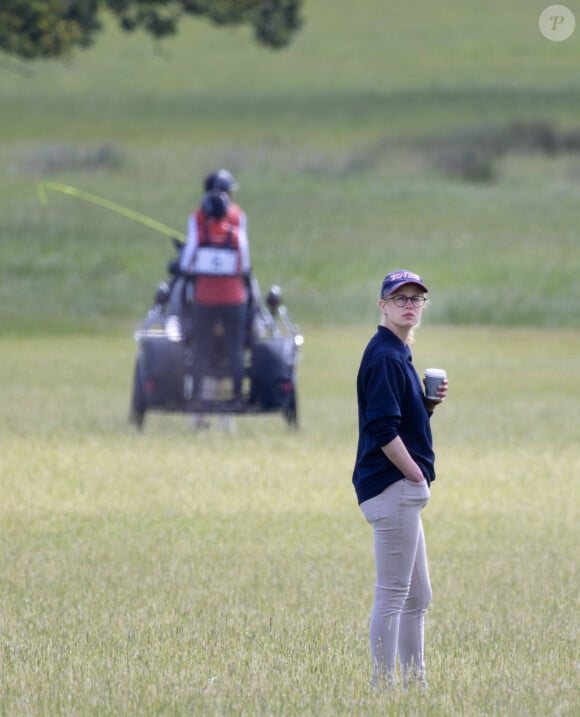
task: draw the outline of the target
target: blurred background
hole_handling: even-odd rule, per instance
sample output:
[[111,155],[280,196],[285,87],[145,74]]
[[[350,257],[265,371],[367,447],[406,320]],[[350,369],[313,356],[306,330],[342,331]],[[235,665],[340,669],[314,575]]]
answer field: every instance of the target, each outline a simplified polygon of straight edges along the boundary
[[36,195],[39,182],[59,182],[110,200],[183,232],[188,214],[199,204],[204,174],[220,166],[231,170],[241,186],[235,198],[247,211],[254,271],[263,287],[278,282],[297,321],[310,324],[350,324],[375,320],[377,290],[385,273],[401,267],[420,272],[432,288],[429,320],[436,323],[579,327],[578,193],[580,188],[580,93],[578,74],[580,30],[564,41],[551,41],[540,32],[539,17],[546,3],[526,0],[480,3],[470,0],[418,1],[410,5],[369,0],[355,10],[348,0],[306,0],[299,9],[302,23],[285,47],[273,49],[257,41],[250,25],[217,25],[205,18],[183,17],[176,35],[156,40],[146,31],[123,32],[111,13],[101,12],[104,27],[90,47],[60,58],[25,60],[13,54],[0,54],[0,331],[125,330],[141,318],[173,252],[168,237],[104,208],[50,189],[44,208]]

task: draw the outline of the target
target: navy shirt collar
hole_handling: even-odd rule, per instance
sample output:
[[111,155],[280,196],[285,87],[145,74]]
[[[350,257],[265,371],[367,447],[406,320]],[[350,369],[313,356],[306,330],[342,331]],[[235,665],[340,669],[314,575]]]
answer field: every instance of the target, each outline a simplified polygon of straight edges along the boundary
[[389,329],[382,325],[378,325],[378,334],[381,338],[383,340],[387,341],[391,346],[399,351],[407,358],[412,361],[412,356],[410,347],[406,344]]

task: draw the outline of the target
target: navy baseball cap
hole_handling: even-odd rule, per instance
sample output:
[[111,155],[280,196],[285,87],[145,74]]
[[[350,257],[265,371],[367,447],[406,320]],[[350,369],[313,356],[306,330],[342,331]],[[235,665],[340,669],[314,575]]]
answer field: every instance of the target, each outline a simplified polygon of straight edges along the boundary
[[221,169],[207,175],[204,180],[203,185],[204,191],[208,192],[213,190],[231,192],[240,188],[239,187],[232,174],[226,169]]
[[239,189],[239,185],[234,179],[233,175],[227,169],[220,169],[215,174],[213,186],[212,188],[221,191],[231,192],[235,190]]
[[409,284],[413,284],[418,286],[427,293],[428,289],[424,283],[422,277],[415,273],[405,270],[400,270],[388,274],[384,279],[382,283],[381,293],[381,297],[391,294],[403,286]]

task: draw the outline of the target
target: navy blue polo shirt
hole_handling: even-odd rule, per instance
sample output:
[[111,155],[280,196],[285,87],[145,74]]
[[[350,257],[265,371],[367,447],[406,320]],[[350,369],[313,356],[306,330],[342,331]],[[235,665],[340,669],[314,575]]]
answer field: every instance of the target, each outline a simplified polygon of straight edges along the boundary
[[390,485],[404,477],[380,448],[399,436],[410,454],[419,466],[429,484],[435,479],[434,462],[430,416],[425,405],[423,386],[413,364],[410,348],[386,327],[379,326],[377,332],[370,340],[363,354],[357,378],[357,389],[359,424],[359,438],[355,465],[352,479],[359,504],[379,494]]

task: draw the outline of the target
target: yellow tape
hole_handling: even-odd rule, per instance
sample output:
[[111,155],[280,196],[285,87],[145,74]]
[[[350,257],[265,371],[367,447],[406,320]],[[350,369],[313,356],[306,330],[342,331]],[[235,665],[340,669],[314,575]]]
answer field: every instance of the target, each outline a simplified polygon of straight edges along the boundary
[[46,189],[52,190],[87,201],[115,212],[127,218],[140,223],[167,236],[174,237],[183,241],[186,239],[185,234],[159,222],[143,214],[106,199],[69,185],[56,182],[42,182],[37,184],[37,195],[42,206],[46,206],[47,202],[46,195]]

